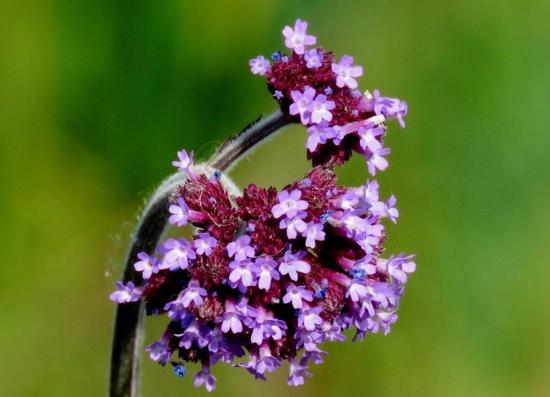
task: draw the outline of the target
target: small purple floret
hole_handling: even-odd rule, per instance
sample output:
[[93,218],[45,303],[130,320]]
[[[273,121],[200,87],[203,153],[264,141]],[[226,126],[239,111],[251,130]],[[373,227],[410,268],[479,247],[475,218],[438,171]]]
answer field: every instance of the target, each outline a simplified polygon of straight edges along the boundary
[[363,68],[360,66],[353,66],[354,59],[350,56],[344,55],[341,59],[340,63],[332,63],[332,70],[337,76],[336,83],[338,87],[343,87],[347,86],[351,89],[355,89],[358,85],[355,78],[360,77],[363,73]]
[[279,192],[277,196],[279,203],[272,207],[272,212],[274,217],[279,218],[285,216],[290,219],[296,216],[299,211],[303,211],[308,208],[308,204],[305,200],[300,200],[302,194],[300,190],[295,189],[290,192],[284,190]]
[[267,72],[271,69],[271,65],[269,61],[264,57],[263,56],[259,56],[249,61],[249,64],[251,72],[255,75],[259,75],[263,76],[267,74]]
[[142,252],[137,255],[139,261],[134,264],[134,269],[142,274],[143,279],[146,280],[150,278],[152,274],[157,273],[159,269],[157,265],[157,261],[155,257],[150,256],[146,253]]
[[295,24],[294,28],[287,26],[282,31],[285,38],[285,44],[289,49],[293,49],[296,54],[304,54],[306,45],[307,46],[316,44],[316,37],[306,34],[308,23],[299,19],[298,19]]
[[169,222],[174,225],[181,227],[187,224],[189,215],[189,208],[185,202],[182,198],[178,198],[177,203],[169,206],[169,211],[171,215],[169,218]]
[[121,282],[116,282],[117,290],[110,294],[110,299],[113,301],[120,304],[125,303],[135,302],[139,300],[143,291],[139,288],[135,287],[131,281],[125,284]]
[[315,69],[320,67],[322,64],[323,54],[322,50],[320,50],[315,48],[305,52],[304,57],[304,58],[306,62],[306,67],[311,69]]
[[293,101],[289,108],[290,115],[300,115],[300,119],[302,124],[306,125],[310,122],[311,111],[310,109],[316,94],[315,89],[309,86],[305,86],[302,92],[297,90],[293,90],[290,94]]
[[237,239],[237,241],[229,243],[227,246],[228,257],[234,257],[235,261],[240,261],[244,260],[248,258],[252,258],[255,256],[255,252],[254,248],[250,244],[252,239],[247,235],[243,235]]
[[184,150],[182,150],[177,152],[178,160],[173,162],[172,161],[172,165],[176,167],[179,171],[188,171],[193,164],[193,152],[189,153]]
[[192,261],[196,259],[196,255],[194,251],[186,240],[182,239],[177,240],[173,239],[170,239],[163,243],[162,247],[164,252],[164,256],[158,267],[161,271],[167,269],[171,271],[184,270],[188,268]]
[[306,253],[293,254],[289,251],[287,251],[281,261],[279,267],[279,271],[281,275],[287,275],[293,281],[298,281],[298,273],[306,274],[310,272],[311,267],[308,262],[301,260]]
[[212,254],[212,249],[216,246],[218,242],[216,238],[212,237],[209,233],[199,233],[197,238],[193,241],[194,247],[198,255],[204,255],[208,256]]

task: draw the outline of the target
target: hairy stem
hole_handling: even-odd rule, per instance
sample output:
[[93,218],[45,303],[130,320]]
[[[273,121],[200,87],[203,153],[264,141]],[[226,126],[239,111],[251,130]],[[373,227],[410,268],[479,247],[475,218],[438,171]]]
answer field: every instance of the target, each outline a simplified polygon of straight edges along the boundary
[[282,111],[278,110],[264,118],[260,118],[248,126],[233,138],[228,140],[217,152],[210,163],[212,167],[226,173],[231,167],[237,163],[240,158],[265,139],[270,136],[284,126],[290,123],[289,119]]
[[[111,357],[110,381],[109,390],[111,397],[139,397],[139,367],[143,341],[143,303],[139,302],[118,305],[116,311]],[[133,265],[139,252],[153,254],[167,225],[168,213],[167,209],[169,200],[179,186],[186,182],[184,173],[179,172],[165,179],[147,202],[132,236],[128,253],[126,257],[123,279],[125,283],[131,281],[136,285],[140,285],[142,281],[140,274],[135,271]],[[208,164],[215,169],[226,172],[254,147],[292,121],[282,112],[278,110],[266,117],[258,119],[234,137],[226,141],[216,153]]]

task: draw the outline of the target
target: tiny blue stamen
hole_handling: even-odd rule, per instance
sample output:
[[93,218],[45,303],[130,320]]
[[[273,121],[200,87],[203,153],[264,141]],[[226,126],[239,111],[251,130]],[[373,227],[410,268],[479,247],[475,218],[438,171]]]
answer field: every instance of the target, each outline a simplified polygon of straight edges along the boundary
[[363,269],[357,268],[352,268],[349,272],[350,275],[355,279],[360,279],[358,280],[364,279],[367,277],[366,273]]
[[271,59],[276,62],[281,60],[282,56],[282,52],[279,50],[271,54]]
[[325,298],[327,293],[327,292],[326,288],[321,288],[323,289],[318,289],[315,293],[315,298],[321,300]]
[[218,170],[217,169],[214,173],[214,177],[217,179],[220,179],[222,175],[222,173]]
[[176,365],[175,365],[173,369],[174,373],[177,377],[184,377],[186,373],[186,370],[184,366],[180,364]]
[[326,223],[329,219],[331,215],[331,212],[330,211],[323,213],[320,217],[320,219],[322,223]]

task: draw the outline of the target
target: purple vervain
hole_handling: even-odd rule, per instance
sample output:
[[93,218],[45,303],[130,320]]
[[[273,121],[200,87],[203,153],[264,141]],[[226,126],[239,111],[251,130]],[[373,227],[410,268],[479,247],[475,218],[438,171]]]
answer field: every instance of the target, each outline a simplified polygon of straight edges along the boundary
[[109,298],[122,306],[143,302],[148,313],[166,316],[169,325],[161,337],[146,348],[151,359],[162,365],[170,363],[176,376],[184,377],[186,362],[199,362],[201,366],[194,378],[194,385],[212,391],[217,383],[210,369],[217,363],[224,362],[245,369],[257,379],[263,379],[287,360],[290,364],[289,385],[301,385],[309,375],[308,364],[321,364],[326,354],[320,347],[323,342],[344,340],[343,330],[355,329],[355,340],[380,331],[386,335],[397,318],[397,311],[409,274],[416,270],[414,256],[401,254],[383,258],[387,221],[396,222],[399,216],[395,195],[381,201],[378,181],[372,180],[359,187],[338,186],[334,168],[345,163],[354,151],[365,157],[368,171],[372,175],[387,168],[389,149],[383,145],[388,119],[395,118],[403,128],[407,107],[406,102],[381,96],[379,91],[360,93],[357,80],[364,73],[351,56],[344,55],[338,62],[332,52],[316,47],[317,39],[307,33],[308,23],[298,19],[293,27],[288,26],[282,31],[290,55],[277,51],[268,59],[260,55],[248,62],[252,73],[266,78],[268,87],[286,119],[303,124],[309,134],[305,146],[314,166],[304,177],[279,190],[249,185],[241,193],[219,169],[196,163],[193,154],[182,149],[173,163],[182,178],[165,209],[168,223],[177,228],[195,227],[192,239],[172,238],[163,242],[155,252],[138,252],[133,265],[139,282],[120,282]]

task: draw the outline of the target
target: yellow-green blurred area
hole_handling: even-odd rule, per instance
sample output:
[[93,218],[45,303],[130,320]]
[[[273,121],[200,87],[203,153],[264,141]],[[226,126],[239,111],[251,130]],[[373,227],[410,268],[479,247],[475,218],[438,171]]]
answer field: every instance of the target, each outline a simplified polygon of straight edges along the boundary
[[[248,60],[259,54],[267,55],[283,46],[281,29],[299,17],[307,20],[322,46],[354,57],[367,71],[360,81],[362,89],[378,88],[386,95],[406,99],[410,107],[406,131],[391,123],[387,143],[391,147],[390,168],[379,177],[384,195],[396,194],[401,215],[398,226],[389,226],[387,253],[417,253],[418,271],[411,278],[400,310],[400,319],[389,336],[371,335],[363,342],[326,345],[329,356],[302,388],[287,388],[284,368],[264,382],[254,380],[245,371],[220,364],[214,369],[220,396],[528,396],[550,396],[550,69],[550,3],[546,1],[465,0],[461,1],[224,1],[2,0],[0,10],[0,244],[1,251],[0,304],[0,396],[106,396],[114,305],[107,298],[121,272],[121,263],[135,218],[149,192],[169,173],[176,151],[185,147],[205,159],[223,139],[275,106],[261,78],[249,74]],[[265,145],[233,170],[237,183],[283,186],[306,173],[304,128],[292,127]],[[191,378],[177,379],[170,370],[144,360],[143,396],[207,395],[191,386]],[[367,179],[362,159],[356,158],[339,172],[341,184],[358,185]],[[148,321],[146,342],[154,341],[162,330],[163,320]]]

